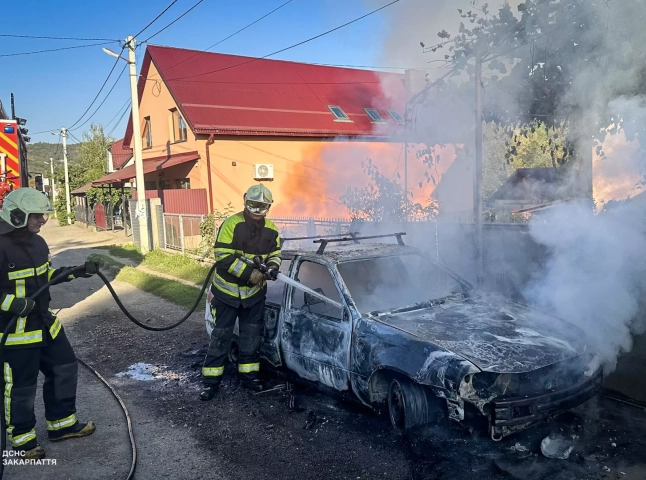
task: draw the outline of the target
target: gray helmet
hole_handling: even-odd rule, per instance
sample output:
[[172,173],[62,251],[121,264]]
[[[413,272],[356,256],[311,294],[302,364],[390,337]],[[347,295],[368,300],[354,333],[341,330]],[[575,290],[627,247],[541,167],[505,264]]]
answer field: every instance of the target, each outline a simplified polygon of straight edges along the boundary
[[43,193],[38,190],[31,188],[20,188],[9,193],[4,199],[0,213],[0,234],[5,234],[10,232],[15,229],[26,227],[28,219],[30,214],[38,214],[49,215],[54,213],[54,209],[49,200]]
[[270,190],[262,184],[258,184],[250,187],[244,195],[245,209],[254,214],[259,215],[266,215],[273,202],[273,196]]

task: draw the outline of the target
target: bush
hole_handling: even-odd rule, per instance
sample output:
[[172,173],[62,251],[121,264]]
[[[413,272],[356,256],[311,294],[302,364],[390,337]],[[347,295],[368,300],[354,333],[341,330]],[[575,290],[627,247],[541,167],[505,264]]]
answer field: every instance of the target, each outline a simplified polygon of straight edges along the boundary
[[[63,198],[59,197],[56,201],[54,205],[59,226],[66,226],[69,224],[67,220],[67,213],[66,202],[64,196]],[[70,219],[71,223],[74,223],[74,214],[73,210],[70,214]]]
[[235,213],[235,209],[230,202],[222,211],[216,210],[212,213],[206,216],[204,220],[200,224],[200,232],[202,239],[200,245],[200,249],[203,258],[214,258],[214,252],[213,250],[215,243],[217,232],[220,226],[226,218]]

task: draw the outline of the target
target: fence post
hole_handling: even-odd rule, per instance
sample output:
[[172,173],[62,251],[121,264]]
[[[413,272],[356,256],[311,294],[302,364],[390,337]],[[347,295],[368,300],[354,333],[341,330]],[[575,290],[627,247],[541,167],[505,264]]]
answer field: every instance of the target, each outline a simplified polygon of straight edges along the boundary
[[179,231],[180,241],[181,251],[184,255],[185,251],[184,236],[184,231],[182,214],[179,214]]
[[163,243],[163,248],[165,249],[167,248],[166,231],[166,216],[162,211],[162,215]]

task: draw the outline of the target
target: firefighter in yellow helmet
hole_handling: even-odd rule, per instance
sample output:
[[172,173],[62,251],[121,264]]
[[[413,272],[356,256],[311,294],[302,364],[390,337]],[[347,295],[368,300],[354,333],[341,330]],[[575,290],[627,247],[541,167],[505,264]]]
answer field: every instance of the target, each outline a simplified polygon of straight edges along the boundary
[[[235,321],[239,318],[239,348],[238,371],[244,385],[256,390],[262,389],[259,374],[260,367],[259,350],[264,326],[263,319],[266,291],[266,280],[274,279],[281,263],[281,243],[277,227],[266,216],[273,202],[272,194],[263,184],[250,186],[244,197],[244,210],[227,218],[220,226],[215,245],[216,268],[211,288],[211,310],[215,324],[211,336],[202,371],[204,388],[200,395],[201,400],[210,400],[215,396],[222,378],[225,360],[229,352]],[[271,271],[264,274],[257,269],[240,260],[239,255],[251,259],[259,255]]]
[[[48,436],[53,441],[89,435],[96,429],[92,422],[80,423],[76,417],[77,360],[60,321],[49,308],[50,293],[48,288],[33,300],[29,298],[42,286],[56,276],[64,272],[65,268],[53,269],[50,261],[48,244],[38,234],[53,210],[48,198],[40,191],[30,188],[19,188],[6,195],[0,214],[0,330],[4,332],[13,316],[19,316],[15,325],[8,333],[2,356],[2,374],[4,398],[4,412],[8,435],[14,449],[23,452],[21,458],[38,459],[45,457],[45,450],[37,444],[35,425],[34,405],[39,371],[44,373],[43,395]],[[77,276],[86,277],[98,272],[98,265],[88,261],[83,267],[73,267]],[[75,276],[70,273],[55,283],[71,281]]]

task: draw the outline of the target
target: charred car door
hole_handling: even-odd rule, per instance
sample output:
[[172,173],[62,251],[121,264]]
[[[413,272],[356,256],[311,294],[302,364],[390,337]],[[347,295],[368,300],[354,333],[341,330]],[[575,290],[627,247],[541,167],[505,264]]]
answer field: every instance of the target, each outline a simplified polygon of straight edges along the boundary
[[[298,289],[290,286],[283,315],[281,342],[285,365],[302,378],[320,383],[337,390],[348,390],[350,385],[349,372],[349,358],[352,324],[346,307],[340,309]],[[293,278],[305,285],[337,303],[344,304],[335,277],[326,265],[305,259],[298,259],[292,270]]]

